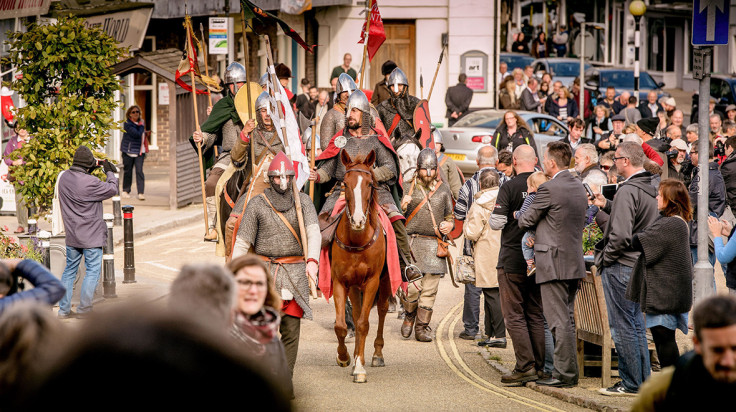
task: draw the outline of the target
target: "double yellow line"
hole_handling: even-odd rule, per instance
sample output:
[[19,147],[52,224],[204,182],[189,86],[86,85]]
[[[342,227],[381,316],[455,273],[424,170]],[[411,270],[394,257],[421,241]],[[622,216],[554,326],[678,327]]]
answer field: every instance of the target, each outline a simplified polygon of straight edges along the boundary
[[[450,310],[446,316],[441,321],[438,327],[435,340],[441,356],[450,369],[462,379],[479,389],[538,410],[564,412],[563,410],[552,407],[540,402],[525,398],[506,389],[493,384],[484,379],[471,370],[469,366],[465,363],[459,353],[453,337],[453,332],[461,317],[462,301]],[[448,354],[443,343],[443,335],[446,336],[455,362]],[[455,364],[460,365],[461,371]],[[449,327],[446,326],[450,322]]]

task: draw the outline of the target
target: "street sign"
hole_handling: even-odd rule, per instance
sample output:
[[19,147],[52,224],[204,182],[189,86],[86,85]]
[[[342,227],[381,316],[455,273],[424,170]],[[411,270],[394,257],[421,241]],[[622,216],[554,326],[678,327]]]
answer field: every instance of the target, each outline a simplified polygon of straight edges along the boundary
[[713,47],[703,47],[701,48],[693,48],[693,78],[697,80],[701,80],[705,78],[706,74],[709,74],[710,72],[712,53]]
[[692,32],[692,45],[728,45],[729,17],[730,4],[729,0],[694,0],[693,7]]

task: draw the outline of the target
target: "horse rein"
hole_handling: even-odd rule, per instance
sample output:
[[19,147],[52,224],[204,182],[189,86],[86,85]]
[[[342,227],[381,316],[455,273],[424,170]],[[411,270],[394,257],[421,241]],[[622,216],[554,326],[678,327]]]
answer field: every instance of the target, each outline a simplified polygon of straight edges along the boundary
[[[369,248],[377,241],[378,237],[379,229],[371,225],[374,230],[374,234],[371,240],[370,240],[365,244],[361,246],[350,246],[343,243],[335,233],[335,240],[339,247],[348,252],[352,253],[356,253],[361,252]],[[352,172],[357,172],[369,174],[373,179],[373,173],[368,170],[359,169],[355,168],[351,168],[346,170],[345,174]],[[345,207],[345,211],[348,217],[348,219],[352,219],[348,204],[346,201]],[[371,187],[375,190],[377,189],[376,186],[371,183]],[[343,179],[341,190],[345,185]],[[336,222],[341,219],[335,219]]]

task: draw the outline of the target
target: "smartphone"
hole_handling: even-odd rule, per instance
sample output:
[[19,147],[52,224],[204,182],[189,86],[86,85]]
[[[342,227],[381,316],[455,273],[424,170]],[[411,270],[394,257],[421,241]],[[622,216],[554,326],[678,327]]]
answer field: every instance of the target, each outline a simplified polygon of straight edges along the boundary
[[601,193],[604,197],[610,201],[613,201],[615,195],[618,187],[618,184],[609,184],[605,185],[601,185]]
[[583,183],[583,185],[587,193],[590,200],[594,200],[595,199],[595,195],[590,187],[587,183]]

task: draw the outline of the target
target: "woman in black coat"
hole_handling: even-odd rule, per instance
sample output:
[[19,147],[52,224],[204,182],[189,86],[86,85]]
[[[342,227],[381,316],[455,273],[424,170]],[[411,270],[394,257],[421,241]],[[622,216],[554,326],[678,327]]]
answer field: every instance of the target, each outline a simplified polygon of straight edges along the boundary
[[683,183],[676,179],[665,179],[660,183],[657,201],[661,216],[642,232],[634,235],[631,245],[641,253],[633,271],[627,291],[627,298],[634,302],[638,302],[646,317],[646,324],[651,330],[659,359],[662,367],[674,365],[679,357],[679,352],[675,338],[675,330],[680,329],[684,334],[688,333],[688,313],[692,306],[692,290],[693,268],[690,254],[688,221],[692,220],[692,209],[688,191]]
[[133,168],[135,168],[136,174],[136,182],[139,200],[145,200],[144,192],[145,186],[145,177],[143,171],[143,164],[148,148],[146,140],[150,132],[146,132],[144,122],[141,117],[141,110],[139,106],[133,105],[126,112],[126,120],[123,126],[124,132],[121,141],[121,148],[123,164],[123,186],[121,195],[129,199],[132,186],[132,178]]
[[504,119],[494,132],[491,143],[498,151],[507,150],[511,152],[521,145],[526,144],[530,145],[536,151],[536,144],[533,135],[529,129],[527,124],[514,110],[510,110],[504,113]]
[[525,35],[523,33],[519,33],[517,39],[512,45],[512,52],[522,53],[527,54],[529,53],[529,48],[528,43],[525,39]]

